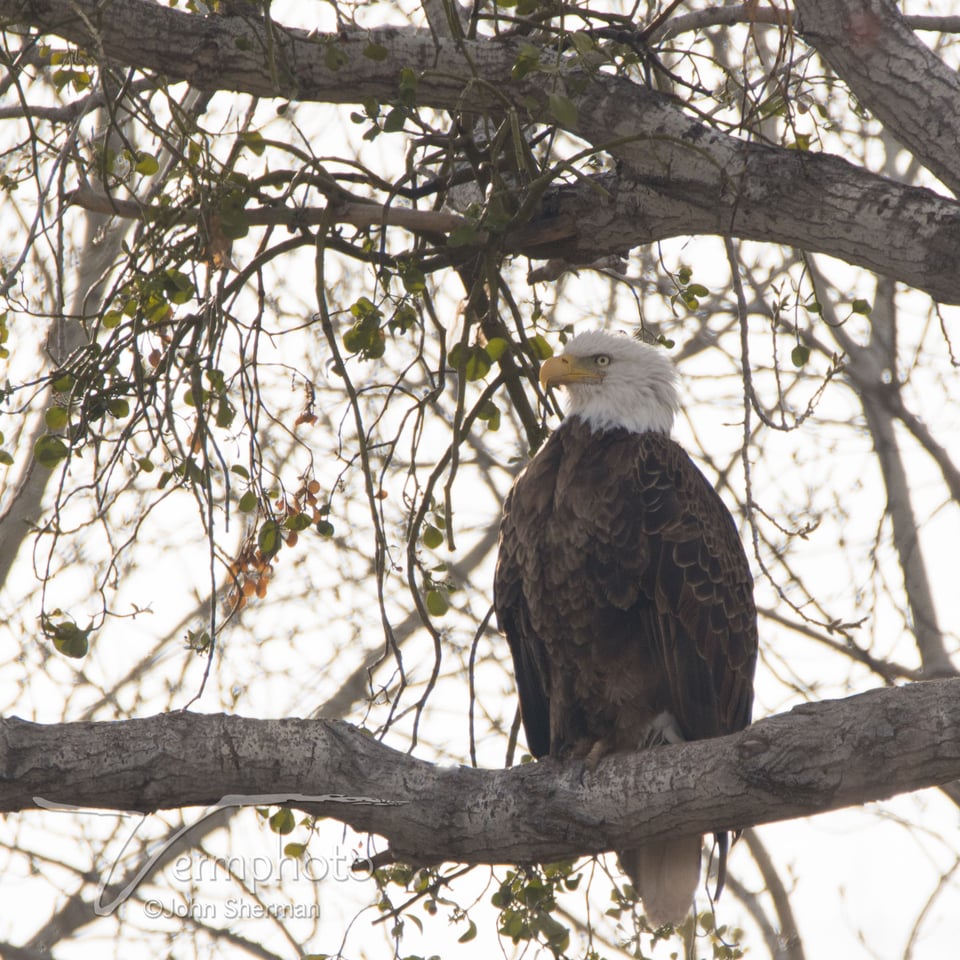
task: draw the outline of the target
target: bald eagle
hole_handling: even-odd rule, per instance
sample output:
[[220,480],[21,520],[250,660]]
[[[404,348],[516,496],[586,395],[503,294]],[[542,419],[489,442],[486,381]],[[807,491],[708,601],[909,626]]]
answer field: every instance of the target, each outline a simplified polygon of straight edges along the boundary
[[[589,331],[570,340],[563,354],[544,361],[540,375],[542,386],[564,386],[569,394],[568,416],[518,478],[504,505],[495,582],[495,612],[511,649],[527,743],[534,757],[582,758],[591,767],[609,753],[717,736],[740,730],[750,723],[757,644],[756,616],[749,565],[734,522],[723,501],[682,448],[669,437],[678,402],[675,370],[664,351],[624,336]],[[689,912],[700,874],[701,836],[666,836],[617,854],[653,923],[681,922]],[[718,833],[718,892],[724,876],[728,837]]]

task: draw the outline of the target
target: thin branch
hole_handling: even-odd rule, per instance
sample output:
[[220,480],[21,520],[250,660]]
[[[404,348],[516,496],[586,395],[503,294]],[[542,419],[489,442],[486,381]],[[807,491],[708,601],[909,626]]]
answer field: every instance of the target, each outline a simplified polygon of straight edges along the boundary
[[774,905],[779,923],[777,950],[771,953],[780,960],[804,960],[805,956],[802,943],[790,903],[790,897],[782,882],[770,855],[754,830],[745,830],[743,838],[763,878]]
[[[397,226],[416,232],[447,233],[471,223],[465,217],[439,211],[425,211],[387,206],[371,202],[332,202],[326,207],[262,207],[243,210],[244,219],[252,226],[317,226],[327,223],[344,223],[362,228],[381,226]],[[184,207],[175,209],[112,197],[87,187],[80,187],[67,197],[69,203],[99,213],[129,219],[178,223],[198,223],[208,214],[198,207]]]

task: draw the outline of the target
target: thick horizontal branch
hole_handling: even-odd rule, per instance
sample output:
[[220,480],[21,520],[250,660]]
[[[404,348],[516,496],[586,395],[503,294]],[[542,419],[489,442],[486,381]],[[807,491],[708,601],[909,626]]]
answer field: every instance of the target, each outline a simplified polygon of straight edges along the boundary
[[665,833],[699,833],[779,821],[873,801],[960,778],[960,680],[942,680],[878,690],[846,699],[809,704],[759,722],[738,735],[609,757],[591,774],[579,764],[548,761],[498,771],[433,765],[387,747],[346,723],[298,719],[256,720],[232,716],[177,713],[120,722],[37,724],[14,719],[0,720],[0,813],[35,809],[54,804],[149,812],[174,807],[215,805],[225,796],[247,795],[259,803],[291,801],[291,805],[386,837],[396,858],[421,863],[448,861],[483,863],[545,861],[632,845]]
[[[416,101],[423,106],[460,111],[501,111],[511,106],[543,123],[556,123],[547,94],[565,91],[578,110],[566,128],[619,162],[620,176],[579,180],[575,185],[549,192],[527,235],[511,235],[505,249],[541,258],[565,256],[580,263],[675,235],[715,234],[786,244],[844,259],[926,291],[942,302],[960,303],[960,273],[956,269],[956,250],[960,248],[960,203],[927,190],[907,187],[833,156],[751,144],[710,127],[687,114],[678,102],[625,78],[601,74],[530,72],[518,80],[511,72],[522,50],[517,42],[490,38],[461,42],[412,28],[322,35],[235,17],[205,17],[142,0],[115,0],[105,9],[95,0],[74,0],[68,7],[54,0],[0,0],[0,16],[75,41],[109,61],[156,71],[207,90],[235,90],[258,96],[280,96],[335,103],[356,103],[369,96],[386,102],[397,97],[400,69],[411,68],[417,76]],[[376,58],[365,55],[375,40]]]
[[[660,177],[654,168],[643,174],[639,150],[632,165],[547,192],[540,214],[526,228],[510,233],[508,247],[536,258],[563,257],[575,263],[588,263],[610,254],[624,255],[634,247],[681,235],[719,235],[780,244],[823,253],[866,268],[925,291],[943,303],[960,303],[960,272],[956,268],[956,252],[960,247],[960,204],[926,189],[907,186],[863,171],[839,157],[740,143],[724,169],[707,164],[683,180]],[[546,226],[552,226],[555,237],[546,237]],[[601,107],[595,103],[595,117],[601,117]]]

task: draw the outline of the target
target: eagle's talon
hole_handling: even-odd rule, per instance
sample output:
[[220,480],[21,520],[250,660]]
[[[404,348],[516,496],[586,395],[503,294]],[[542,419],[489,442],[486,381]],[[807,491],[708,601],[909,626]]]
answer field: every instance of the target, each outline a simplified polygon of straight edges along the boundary
[[595,742],[587,754],[584,761],[585,769],[592,773],[595,772],[600,761],[611,749],[611,745],[607,739],[600,739]]

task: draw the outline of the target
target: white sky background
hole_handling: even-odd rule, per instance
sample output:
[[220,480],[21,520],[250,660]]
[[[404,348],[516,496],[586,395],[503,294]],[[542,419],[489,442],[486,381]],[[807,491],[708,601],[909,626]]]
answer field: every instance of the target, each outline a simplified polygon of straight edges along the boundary
[[[890,958],[903,956],[911,924],[945,872],[956,867],[958,810],[934,790],[868,807],[759,829],[792,891],[791,901],[808,957]],[[115,683],[157,645],[156,661],[138,684],[122,688],[117,704],[98,707],[97,719],[147,715],[171,706],[166,686],[186,671],[188,691],[198,683],[204,663],[162,640],[204,593],[208,558],[191,531],[197,515],[186,494],[177,494],[153,518],[152,532],[168,535],[144,546],[111,602],[119,611],[133,602],[152,607],[152,615],[108,623],[81,664],[29,647],[18,661],[25,637],[39,637],[28,547],[0,599],[0,694],[3,713],[49,722],[78,719],[95,704],[96,688]],[[360,545],[346,553],[312,539],[286,555],[267,612],[253,612],[227,633],[207,692],[195,709],[266,717],[310,714],[355,666],[358,648],[370,649],[380,632],[377,611],[338,590],[346,571],[362,575],[367,559]],[[857,619],[856,590],[872,587],[871,549],[884,499],[865,432],[856,435],[845,426],[856,408],[845,386],[834,384],[803,431],[780,435],[765,431],[753,472],[754,495],[771,513],[813,500],[824,516],[814,535],[790,549],[807,586],[838,618]],[[76,876],[54,866],[61,859],[87,870],[85,837],[109,860],[119,853],[128,824],[109,818],[31,813],[0,822],[0,843],[9,848],[18,842],[50,859],[0,861],[0,939],[19,944],[78,885]],[[187,901],[217,904],[219,924],[283,952],[297,943],[324,952],[336,950],[338,932],[371,897],[371,884],[329,881],[260,891],[264,902],[321,900],[321,921],[289,924],[290,937],[273,921],[230,920],[225,903],[234,895],[251,904],[250,893],[225,880],[182,884],[167,870],[164,876]],[[783,682],[789,671],[817,684],[818,697],[841,696],[879,685],[877,677],[843,666],[808,642],[764,624],[755,717],[782,711],[802,699]],[[732,368],[722,351],[709,350],[683,365],[685,411],[676,438],[695,451],[697,437],[723,465],[741,443],[736,381],[714,379]],[[943,495],[934,466],[901,431],[934,593],[957,651],[954,548],[960,534],[957,510],[940,510]],[[957,404],[941,403],[938,385],[950,372],[945,349],[928,322],[926,297],[901,297],[902,356],[925,335],[925,366],[914,374],[915,395],[939,398],[924,411],[925,422],[943,445],[956,452],[960,420]],[[430,703],[420,755],[461,762],[467,755],[465,680],[452,654]],[[351,112],[304,104],[297,111],[297,122],[314,132],[316,153],[339,153],[348,138],[368,166],[390,172],[395,159],[391,140],[360,143],[362,129],[343,119]],[[480,931],[475,942],[456,945],[464,925],[448,927],[442,907],[421,942],[408,922],[400,954],[434,953],[465,958],[497,956],[493,911],[480,905],[471,914]],[[509,484],[507,469],[493,472],[499,491],[473,484],[466,469],[457,483],[459,556],[498,516],[498,500]],[[960,916],[960,886],[954,877],[926,915],[913,951],[914,958],[952,956],[956,949],[955,917]],[[573,322],[586,329],[610,295],[603,280],[586,272],[566,280],[550,316],[555,328]],[[211,851],[253,863],[276,853],[276,840],[248,810],[208,840]],[[718,240],[664,243],[664,263],[693,266],[697,280],[716,290],[726,287],[728,271]],[[468,615],[450,620],[449,649],[466,651],[490,597],[492,558],[453,599]],[[309,251],[300,264],[290,257],[275,293],[281,315],[308,315],[316,309]],[[885,620],[867,625],[872,648],[915,667],[917,658],[899,611],[890,609]],[[515,698],[505,674],[488,661],[477,674],[483,707],[510,724]],[[93,957],[112,950],[118,928],[107,919],[56,947],[56,957]],[[351,929],[346,956],[384,956],[387,924],[371,927],[366,913]],[[318,381],[323,378],[323,346],[287,337],[279,340],[278,361],[301,348]],[[873,298],[868,275],[830,263],[830,275],[854,297]],[[489,902],[488,872],[481,869],[455,888],[458,903]],[[359,840],[328,824],[310,846],[316,856],[330,856],[340,842],[353,851]],[[85,573],[57,580],[57,602],[68,608],[89,589]],[[179,931],[180,920],[146,918],[143,904],[130,903],[125,915],[134,927]],[[430,661],[427,640],[412,642],[404,654],[419,682]],[[492,737],[477,745],[481,765],[502,766],[504,740]],[[751,350],[758,367],[769,360],[770,338],[758,320]],[[506,412],[497,450],[503,464],[518,451]],[[682,350],[691,322],[673,324],[665,303],[659,321]],[[338,528],[360,527],[365,504],[344,501]],[[124,956],[155,956],[155,940],[123,939]],[[752,862],[744,849],[734,849],[730,869],[749,885]],[[738,923],[743,911],[728,891],[720,906],[720,922]],[[638,322],[632,299],[619,295],[616,319],[629,327]],[[318,590],[306,604],[295,602],[299,577],[308,575]],[[92,560],[103,552],[103,539],[93,535],[75,547]],[[437,291],[438,303],[454,318],[457,291]],[[313,437],[319,470],[328,468],[322,453],[329,443],[317,431]],[[777,604],[771,588],[758,576],[759,605]],[[144,825],[147,835],[163,836],[166,815]],[[491,635],[482,641],[504,661],[506,645]],[[228,116],[233,98],[218,94],[212,108]],[[10,237],[22,229],[1,212],[3,235]],[[946,307],[943,314],[956,332],[960,310]],[[584,897],[573,895],[568,909],[582,917]],[[393,5],[375,4],[369,17],[387,17]],[[724,335],[723,348],[737,357],[735,334]],[[280,22],[296,22],[279,4],[273,14]],[[402,746],[403,723],[386,740]],[[834,546],[842,535],[852,547],[842,554]],[[636,277],[641,260],[633,256],[629,273]],[[742,472],[734,469],[731,482],[742,485]],[[266,125],[273,106],[260,106]],[[771,385],[758,376],[760,394]],[[310,5],[311,16],[329,8]]]

